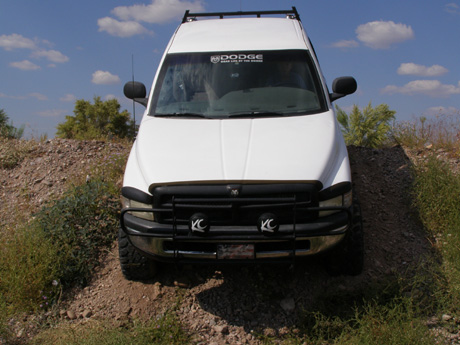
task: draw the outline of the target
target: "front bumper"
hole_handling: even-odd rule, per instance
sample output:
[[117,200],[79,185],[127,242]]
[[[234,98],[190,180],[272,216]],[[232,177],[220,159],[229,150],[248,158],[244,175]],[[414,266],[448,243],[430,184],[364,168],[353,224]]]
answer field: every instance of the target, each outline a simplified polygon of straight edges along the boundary
[[275,234],[265,234],[258,231],[256,226],[214,226],[205,234],[196,234],[191,232],[187,225],[174,225],[162,224],[135,217],[128,212],[145,211],[145,209],[123,209],[121,213],[121,227],[135,247],[148,256],[160,261],[179,261],[183,262],[224,261],[275,261],[292,260],[297,257],[303,257],[316,254],[327,250],[338,244],[345,236],[351,221],[351,209],[343,207],[331,207],[327,208],[311,208],[311,211],[335,210],[339,212],[325,217],[320,217],[308,223],[298,224],[281,225]]

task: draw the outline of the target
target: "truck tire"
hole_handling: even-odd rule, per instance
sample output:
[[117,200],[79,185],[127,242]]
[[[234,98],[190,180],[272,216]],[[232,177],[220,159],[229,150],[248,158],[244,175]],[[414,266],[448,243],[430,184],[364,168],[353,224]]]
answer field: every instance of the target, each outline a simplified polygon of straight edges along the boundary
[[118,236],[119,258],[121,269],[123,274],[126,279],[135,281],[152,279],[155,275],[157,270],[157,265],[155,261],[151,260],[140,254],[130,242],[127,235],[125,234],[123,230],[119,229]]
[[326,258],[325,263],[326,269],[329,274],[333,276],[342,275],[348,275],[355,276],[362,273],[364,261],[364,241],[362,219],[360,206],[358,202],[353,203],[353,215],[351,229],[348,231],[346,236],[340,244],[330,252]]

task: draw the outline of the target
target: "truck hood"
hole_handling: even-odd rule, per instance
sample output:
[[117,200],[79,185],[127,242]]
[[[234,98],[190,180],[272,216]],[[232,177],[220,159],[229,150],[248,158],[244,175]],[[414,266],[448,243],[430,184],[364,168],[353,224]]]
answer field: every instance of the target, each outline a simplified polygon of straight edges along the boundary
[[320,181],[324,184],[332,172],[348,161],[343,139],[337,128],[333,111],[320,114],[279,118],[237,119],[182,119],[149,117],[144,118],[128,162],[124,184],[146,190],[151,186],[180,183],[207,182],[214,183],[218,182],[308,181]]

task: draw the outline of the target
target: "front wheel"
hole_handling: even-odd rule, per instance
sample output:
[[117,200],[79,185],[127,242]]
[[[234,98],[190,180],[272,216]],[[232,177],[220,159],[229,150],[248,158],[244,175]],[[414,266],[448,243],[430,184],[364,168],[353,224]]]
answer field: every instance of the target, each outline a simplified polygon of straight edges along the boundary
[[325,262],[327,272],[334,276],[343,274],[346,275],[356,276],[362,273],[364,261],[364,241],[362,219],[360,206],[358,202],[353,203],[353,214],[351,227],[342,242],[327,255]]
[[151,260],[140,254],[130,242],[128,237],[122,229],[119,229],[118,235],[119,257],[120,264],[122,272],[125,278],[129,280],[147,280],[152,278],[155,276],[157,269],[157,264],[155,261]]

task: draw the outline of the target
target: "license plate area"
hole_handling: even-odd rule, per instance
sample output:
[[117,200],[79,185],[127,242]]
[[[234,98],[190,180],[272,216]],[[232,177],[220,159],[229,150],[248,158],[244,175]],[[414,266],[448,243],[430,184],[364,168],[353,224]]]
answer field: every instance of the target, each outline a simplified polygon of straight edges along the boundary
[[217,247],[217,260],[245,260],[254,259],[255,252],[254,248],[254,244],[218,244]]

